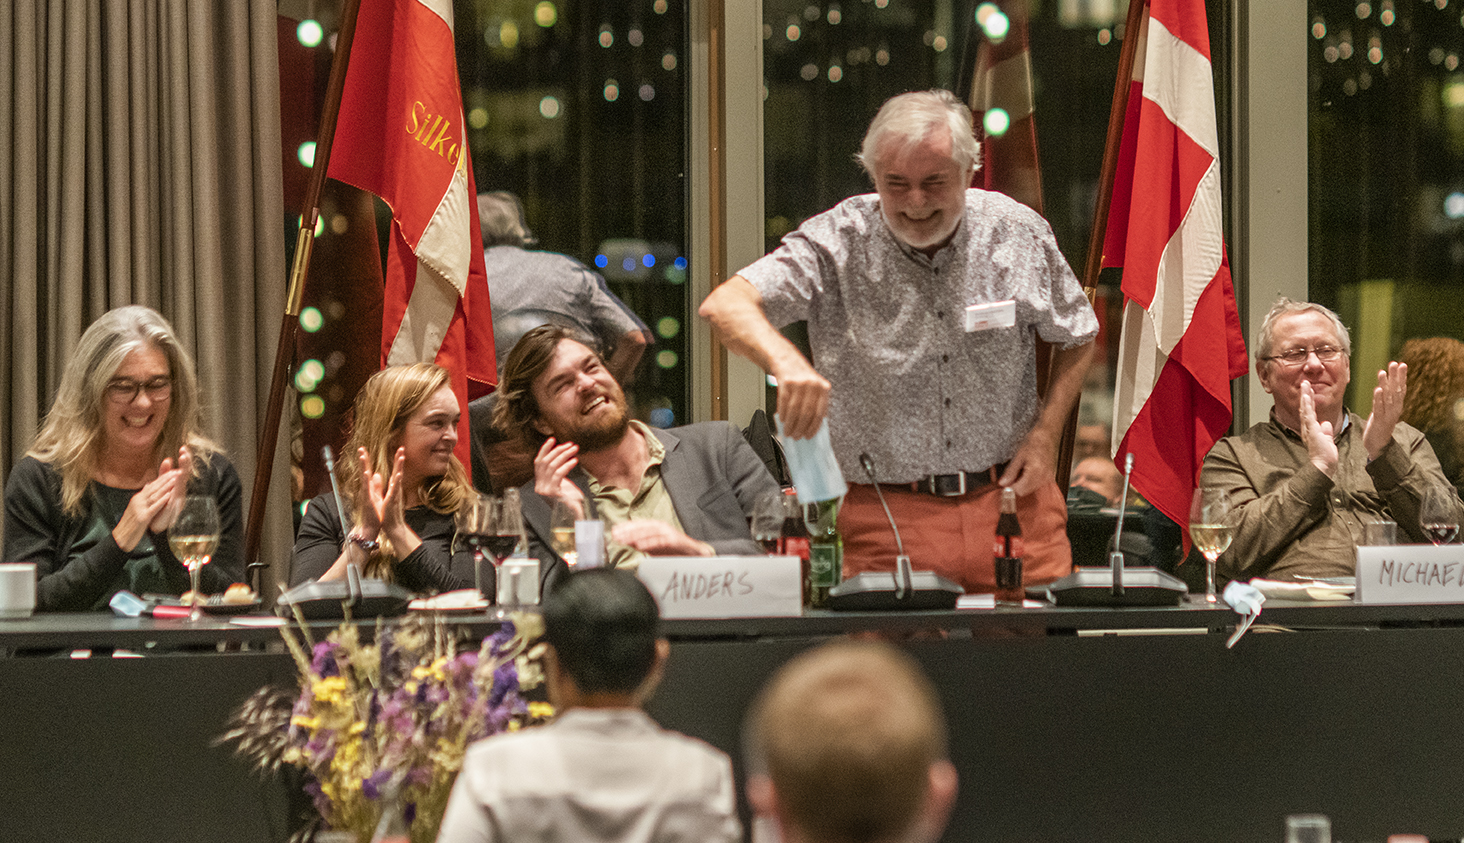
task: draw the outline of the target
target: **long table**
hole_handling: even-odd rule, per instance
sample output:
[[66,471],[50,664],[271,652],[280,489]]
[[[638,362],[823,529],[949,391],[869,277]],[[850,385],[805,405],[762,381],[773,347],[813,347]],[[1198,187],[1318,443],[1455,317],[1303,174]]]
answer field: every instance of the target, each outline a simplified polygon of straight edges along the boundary
[[[961,789],[947,841],[1110,841],[1171,840],[1224,843],[1278,840],[1288,813],[1318,812],[1330,815],[1338,842],[1382,841],[1389,833],[1411,831],[1437,838],[1464,838],[1464,805],[1452,774],[1464,747],[1464,606],[1269,605],[1261,622],[1297,631],[1254,630],[1230,650],[1224,645],[1235,614],[1201,605],[1154,609],[1014,609],[892,614],[811,613],[805,618],[667,622],[673,657],[650,712],[665,725],[702,738],[738,757],[742,714],[770,672],[794,654],[832,635],[877,631],[900,639],[933,676],[946,708]],[[0,840],[275,841],[285,839],[294,821],[287,787],[259,781],[214,740],[238,703],[263,683],[293,681],[293,667],[274,630],[90,615],[52,615],[0,623],[0,739]],[[64,651],[101,646],[130,648],[144,657],[71,659]],[[489,632],[495,622],[485,616],[459,619],[475,636]]]

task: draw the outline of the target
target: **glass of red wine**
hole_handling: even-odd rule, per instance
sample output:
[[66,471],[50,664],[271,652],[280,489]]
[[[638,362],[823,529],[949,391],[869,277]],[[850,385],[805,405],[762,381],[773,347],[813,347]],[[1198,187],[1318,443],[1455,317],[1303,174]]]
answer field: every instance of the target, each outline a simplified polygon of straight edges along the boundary
[[1427,489],[1420,503],[1419,517],[1423,531],[1434,545],[1448,544],[1453,542],[1459,533],[1459,501],[1451,487],[1440,485],[1433,485]]
[[497,614],[502,617],[519,606],[519,584],[515,582],[504,582],[503,561],[521,552],[527,552],[526,535],[522,515],[518,490],[512,488],[505,491],[504,496],[498,503],[493,524],[493,533],[485,539],[486,547],[494,558],[498,583],[499,607]]

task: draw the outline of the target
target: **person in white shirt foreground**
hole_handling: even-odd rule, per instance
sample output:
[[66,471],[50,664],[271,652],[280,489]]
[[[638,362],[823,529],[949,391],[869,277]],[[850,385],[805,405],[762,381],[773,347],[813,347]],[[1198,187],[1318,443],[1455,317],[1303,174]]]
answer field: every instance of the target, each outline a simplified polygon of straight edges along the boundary
[[545,662],[548,693],[559,714],[549,725],[493,736],[469,748],[448,804],[438,838],[439,843],[594,841],[714,843],[741,840],[730,758],[705,743],[659,727],[640,707],[658,682],[670,649],[666,639],[658,637],[659,612],[652,596],[632,572],[601,568],[565,574],[554,585],[542,606],[548,651]]
[[773,820],[784,843],[922,843],[940,838],[957,794],[957,773],[947,757],[945,720],[933,687],[908,655],[884,643],[843,640],[805,652],[779,670],[754,705],[746,727],[748,755],[747,800],[757,816]]

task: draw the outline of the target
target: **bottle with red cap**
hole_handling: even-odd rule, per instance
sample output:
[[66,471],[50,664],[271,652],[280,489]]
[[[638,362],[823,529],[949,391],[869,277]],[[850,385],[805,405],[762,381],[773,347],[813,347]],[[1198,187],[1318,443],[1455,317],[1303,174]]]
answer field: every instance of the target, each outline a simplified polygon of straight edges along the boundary
[[1023,560],[1022,533],[1016,510],[1016,493],[1010,488],[1003,488],[1001,498],[1000,511],[995,533],[994,562],[996,585],[996,603],[1000,606],[1022,606],[1024,597],[1023,580]]

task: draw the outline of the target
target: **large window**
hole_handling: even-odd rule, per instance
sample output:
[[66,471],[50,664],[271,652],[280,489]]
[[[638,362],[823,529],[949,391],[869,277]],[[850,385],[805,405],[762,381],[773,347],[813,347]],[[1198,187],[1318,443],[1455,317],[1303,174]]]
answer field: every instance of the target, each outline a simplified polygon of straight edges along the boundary
[[[1309,284],[1311,297],[1338,310],[1353,334],[1352,385],[1348,405],[1366,415],[1371,405],[1372,373],[1396,356],[1407,338],[1437,336],[1464,338],[1464,169],[1464,6],[1455,0],[1311,0],[1307,22],[1309,89]],[[1425,387],[1410,380],[1410,390]]]
[[627,391],[636,415],[660,426],[685,423],[688,419],[688,316],[686,209],[687,20],[684,0],[460,0],[455,4],[458,56],[478,190],[510,190],[520,197],[539,249],[567,254],[599,270],[612,290],[646,322],[655,337]]

